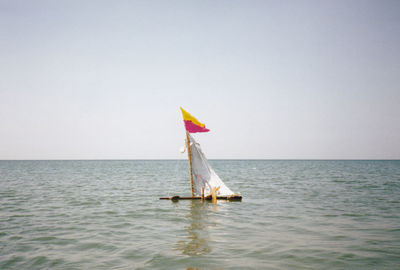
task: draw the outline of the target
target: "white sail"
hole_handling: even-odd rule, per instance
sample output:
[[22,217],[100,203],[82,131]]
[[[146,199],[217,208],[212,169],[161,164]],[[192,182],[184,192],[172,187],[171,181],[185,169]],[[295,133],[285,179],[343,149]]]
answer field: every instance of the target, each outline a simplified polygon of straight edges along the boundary
[[201,191],[204,186],[205,192],[205,196],[209,195],[213,187],[221,187],[217,192],[217,196],[228,196],[234,194],[223,182],[211,167],[208,162],[198,143],[194,139],[190,134],[190,144],[192,168],[193,177],[194,191],[196,195],[201,195]]

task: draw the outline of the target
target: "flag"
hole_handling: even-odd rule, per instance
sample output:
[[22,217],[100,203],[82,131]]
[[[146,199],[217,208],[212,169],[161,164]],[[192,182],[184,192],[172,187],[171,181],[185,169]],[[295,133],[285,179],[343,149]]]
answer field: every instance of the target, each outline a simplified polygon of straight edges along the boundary
[[187,112],[181,107],[180,109],[181,109],[185,126],[187,132],[192,133],[202,132],[206,132],[210,131],[210,130],[206,128],[204,124],[200,123],[197,119]]

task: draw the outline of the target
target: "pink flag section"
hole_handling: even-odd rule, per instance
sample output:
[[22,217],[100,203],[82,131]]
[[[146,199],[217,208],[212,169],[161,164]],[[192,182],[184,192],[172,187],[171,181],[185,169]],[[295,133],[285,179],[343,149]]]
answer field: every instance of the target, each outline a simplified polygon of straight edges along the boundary
[[190,133],[205,132],[211,131],[205,127],[206,126],[202,127],[195,124],[191,121],[187,120],[184,120],[186,130]]

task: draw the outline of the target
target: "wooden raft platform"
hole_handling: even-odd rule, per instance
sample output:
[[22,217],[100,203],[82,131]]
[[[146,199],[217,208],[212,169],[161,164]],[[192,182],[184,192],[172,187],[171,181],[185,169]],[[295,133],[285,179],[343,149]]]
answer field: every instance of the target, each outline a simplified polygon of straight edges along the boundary
[[[186,200],[200,200],[203,198],[200,196],[195,196],[185,197],[177,196],[173,196],[171,197],[161,197],[158,199],[163,200],[169,200],[173,201]],[[237,194],[233,194],[235,195],[225,196],[217,196],[217,200],[237,201],[242,201],[242,196]],[[204,200],[212,200],[212,199],[211,195],[204,197]]]

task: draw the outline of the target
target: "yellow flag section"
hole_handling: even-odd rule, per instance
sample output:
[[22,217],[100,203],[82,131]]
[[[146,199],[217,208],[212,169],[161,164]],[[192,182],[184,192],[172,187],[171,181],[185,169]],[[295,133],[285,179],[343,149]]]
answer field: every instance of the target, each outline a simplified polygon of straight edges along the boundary
[[179,108],[181,109],[184,121],[191,121],[192,123],[201,127],[203,127],[206,125],[201,123],[196,119],[196,118],[186,111],[181,107]]

